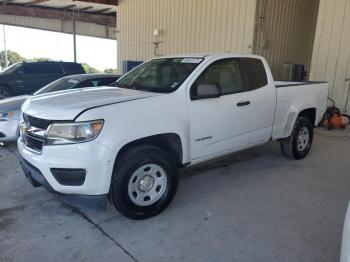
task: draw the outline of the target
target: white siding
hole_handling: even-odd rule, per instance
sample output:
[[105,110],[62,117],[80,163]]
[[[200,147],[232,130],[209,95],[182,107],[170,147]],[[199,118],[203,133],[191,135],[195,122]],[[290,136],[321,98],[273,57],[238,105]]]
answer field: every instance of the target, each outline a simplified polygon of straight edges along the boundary
[[[321,0],[320,5],[312,60],[310,80],[325,80],[329,81],[331,88],[329,94],[329,96],[333,98],[341,109],[344,109],[347,98],[350,82],[345,80],[350,78],[350,46],[350,0],[336,0],[332,1],[328,0]],[[347,110],[350,111],[350,105],[348,104]]]
[[283,63],[304,64],[307,71],[309,71],[311,60],[316,24],[319,4],[319,0],[258,0],[256,18],[256,29],[254,42],[254,52],[265,57],[269,63],[275,79],[281,79],[281,72]]
[[147,60],[154,57],[153,30],[158,29],[160,34],[159,39],[160,42],[158,54],[165,55],[182,53],[205,52],[236,52],[251,53],[252,49],[254,29],[254,20],[256,4],[256,0],[166,0],[119,0],[117,19],[118,61],[118,69],[121,73],[122,60]]

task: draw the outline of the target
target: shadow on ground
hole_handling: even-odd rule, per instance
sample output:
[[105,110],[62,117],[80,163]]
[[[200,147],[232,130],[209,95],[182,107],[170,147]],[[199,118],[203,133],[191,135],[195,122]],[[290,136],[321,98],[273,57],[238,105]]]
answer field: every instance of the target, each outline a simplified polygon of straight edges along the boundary
[[32,188],[24,177],[14,156],[16,150],[14,144],[0,149],[0,261],[64,261],[68,260],[87,261],[268,261],[338,261],[339,255],[342,226],[348,201],[350,200],[350,161],[350,130],[330,132],[317,129],[312,153],[304,160],[298,162],[281,157],[278,143],[272,143],[180,171],[180,187],[174,200],[167,210],[157,217],[142,221],[134,221],[123,218],[110,204],[105,212],[95,212],[84,210],[76,211],[62,203],[53,195],[40,188]]

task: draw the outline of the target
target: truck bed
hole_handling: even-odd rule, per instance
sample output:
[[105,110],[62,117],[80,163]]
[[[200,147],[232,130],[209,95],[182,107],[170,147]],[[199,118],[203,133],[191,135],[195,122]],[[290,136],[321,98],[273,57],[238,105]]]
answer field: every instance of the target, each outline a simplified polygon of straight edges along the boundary
[[286,137],[290,135],[292,129],[299,110],[303,110],[303,107],[308,108],[314,108],[316,112],[315,122],[313,124],[316,126],[321,120],[326,109],[328,93],[328,82],[302,82],[280,81],[275,81],[276,91],[277,96],[275,120],[273,130],[273,138],[278,139]]
[[291,86],[309,85],[316,84],[323,84],[328,82],[322,81],[305,81],[301,82],[291,81],[275,81],[275,84],[276,88]]

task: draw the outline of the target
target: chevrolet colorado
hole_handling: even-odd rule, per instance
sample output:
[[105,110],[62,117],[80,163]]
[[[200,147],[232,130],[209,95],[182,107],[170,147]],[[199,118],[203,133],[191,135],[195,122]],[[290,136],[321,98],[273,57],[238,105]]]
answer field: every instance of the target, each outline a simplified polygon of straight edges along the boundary
[[313,129],[320,121],[326,109],[328,83],[296,82],[274,82],[266,60],[260,56],[225,54],[197,54],[156,58],[137,67],[119,79],[114,87],[91,88],[67,91],[30,98],[23,104],[20,125],[21,134],[18,140],[19,158],[25,174],[34,186],[43,186],[67,199],[75,205],[103,206],[108,196],[116,208],[124,215],[133,219],[142,219],[154,216],[164,210],[174,197],[178,184],[177,169],[229,154],[274,140],[280,141],[282,152],[288,157],[301,160],[309,153],[313,139]]

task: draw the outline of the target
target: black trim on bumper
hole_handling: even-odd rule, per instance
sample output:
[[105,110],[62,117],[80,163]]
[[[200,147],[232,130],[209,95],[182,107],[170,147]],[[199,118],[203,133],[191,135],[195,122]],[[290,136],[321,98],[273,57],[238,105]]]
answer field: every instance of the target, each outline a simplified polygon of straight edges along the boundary
[[40,170],[31,164],[27,161],[21,156],[18,156],[18,159],[25,175],[26,177],[29,181],[34,187],[38,187],[42,186],[48,191],[52,193],[57,193],[50,185],[42,174]]
[[20,155],[17,155],[18,159],[26,177],[29,181],[34,187],[38,187],[42,186],[48,191],[52,193],[57,194],[62,201],[71,206],[79,208],[84,208],[96,210],[105,210],[107,203],[107,194],[103,195],[87,195],[65,194],[61,193],[54,190],[50,185],[42,174],[40,170],[31,164],[27,161]]
[[51,168],[50,170],[53,175],[59,184],[66,186],[80,186],[84,184],[86,176],[86,170],[84,169],[77,169],[69,168],[71,169],[63,168]]

